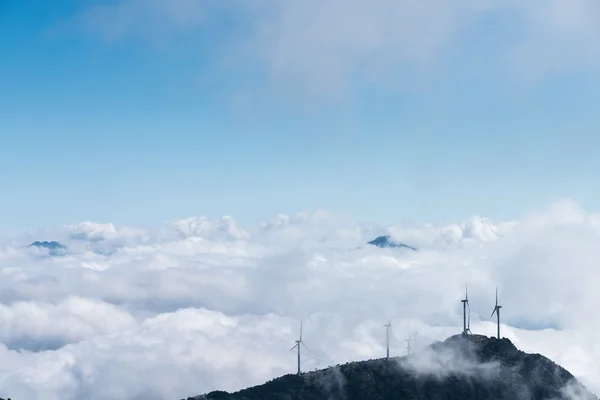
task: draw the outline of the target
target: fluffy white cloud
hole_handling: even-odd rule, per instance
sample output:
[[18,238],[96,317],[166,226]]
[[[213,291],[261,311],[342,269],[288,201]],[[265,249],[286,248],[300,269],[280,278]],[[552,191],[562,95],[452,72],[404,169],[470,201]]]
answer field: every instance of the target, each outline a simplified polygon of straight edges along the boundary
[[69,343],[74,343],[99,334],[108,334],[121,331],[136,324],[135,319],[127,312],[113,305],[98,300],[70,296],[66,298],[57,304],[43,302],[23,301],[16,301],[8,306],[4,305],[0,306],[0,324],[8,328],[0,333],[0,337],[3,343],[10,349],[42,350],[59,348]]
[[512,231],[517,226],[517,222],[507,222],[499,224],[495,224],[489,219],[478,217],[473,217],[460,224],[440,225],[428,224],[424,226],[390,226],[388,230],[392,238],[397,241],[421,248],[432,248],[478,245],[488,242],[494,241],[504,236]]
[[[258,383],[295,370],[295,353],[289,351],[297,337],[300,319],[304,320],[304,339],[310,350],[303,353],[303,369],[312,369],[349,361],[385,356],[385,321],[393,319],[392,355],[403,355],[409,330],[414,335],[413,347],[419,348],[462,330],[461,299],[468,281],[473,332],[494,336],[496,326],[489,317],[494,304],[494,288],[499,285],[504,335],[525,351],[542,353],[568,369],[596,392],[600,392],[600,343],[595,335],[600,324],[594,316],[600,296],[593,285],[600,276],[594,261],[600,256],[600,215],[584,211],[571,201],[564,201],[514,222],[497,223],[478,217],[447,226],[361,226],[322,211],[294,216],[279,216],[255,228],[241,228],[231,217],[215,220],[199,218],[168,222],[162,229],[142,230],[90,223],[45,231],[42,240],[61,239],[68,248],[65,257],[40,257],[24,248],[31,235],[10,237],[0,245],[0,318],[1,396],[23,399],[122,399],[149,398],[174,400],[216,389],[232,390]],[[364,243],[385,232],[421,250],[380,249]],[[108,247],[108,253],[94,252],[92,246],[102,242]]]
[[182,238],[199,237],[204,239],[224,241],[237,240],[246,238],[250,235],[246,231],[238,227],[235,219],[229,216],[224,216],[219,221],[213,222],[204,217],[198,218],[189,218],[170,222],[169,227],[175,234]]

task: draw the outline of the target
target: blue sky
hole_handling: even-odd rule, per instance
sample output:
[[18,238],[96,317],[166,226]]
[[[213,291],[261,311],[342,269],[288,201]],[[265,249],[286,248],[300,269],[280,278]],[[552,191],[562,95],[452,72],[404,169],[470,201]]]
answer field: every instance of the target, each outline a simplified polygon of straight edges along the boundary
[[458,4],[445,0],[431,0],[421,7],[404,0],[305,2],[210,0],[122,0],[118,1],[68,0],[57,2],[0,0],[0,185],[2,230],[18,230],[90,220],[117,224],[154,225],[169,219],[198,215],[232,215],[249,224],[275,215],[323,208],[363,221],[390,223],[403,219],[423,221],[458,220],[475,214],[509,220],[561,197],[570,197],[593,209],[599,204],[598,175],[600,80],[600,9],[592,0],[533,2],[470,0]]

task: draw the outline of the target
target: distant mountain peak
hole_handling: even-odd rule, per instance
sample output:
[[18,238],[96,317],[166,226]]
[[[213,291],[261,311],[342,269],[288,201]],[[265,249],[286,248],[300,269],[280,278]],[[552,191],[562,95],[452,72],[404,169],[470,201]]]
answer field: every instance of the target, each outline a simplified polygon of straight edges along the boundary
[[33,247],[47,249],[51,255],[56,256],[65,254],[67,247],[62,244],[58,242],[54,241],[36,241],[26,247]]
[[406,248],[414,251],[418,250],[416,248],[403,243],[394,241],[390,235],[385,235],[377,237],[373,240],[366,243],[372,245],[382,248]]
[[54,249],[57,248],[65,248],[67,247],[58,242],[54,241],[36,241],[31,244],[27,247],[41,247]]

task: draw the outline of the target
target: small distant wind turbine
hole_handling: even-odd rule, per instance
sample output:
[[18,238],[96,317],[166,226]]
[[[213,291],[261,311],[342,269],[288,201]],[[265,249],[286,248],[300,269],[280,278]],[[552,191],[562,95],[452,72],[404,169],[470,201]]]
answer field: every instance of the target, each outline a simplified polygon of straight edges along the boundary
[[493,317],[494,313],[496,313],[497,317],[497,338],[499,339],[501,338],[500,333],[500,308],[501,310],[502,306],[498,305],[498,290],[496,286],[496,301],[494,309],[490,317],[490,318]]
[[386,359],[388,359],[389,361],[390,355],[390,341],[391,323],[391,319],[387,324],[383,325],[386,327]]
[[296,344],[289,350],[291,351],[297,348],[297,374],[300,375],[301,373],[301,345],[303,346],[310,352],[308,348],[304,343],[302,339],[302,322],[301,320],[300,329],[300,335],[299,340],[294,341]]
[[[470,307],[468,299],[468,292],[467,285],[465,285],[465,299],[461,300],[463,304],[463,335],[467,335],[467,334],[471,333],[470,328]],[[468,315],[467,312],[467,307],[468,309]]]
[[412,336],[410,325],[408,328],[408,339],[405,340],[406,342],[407,355],[410,355],[411,351],[413,347],[413,334]]

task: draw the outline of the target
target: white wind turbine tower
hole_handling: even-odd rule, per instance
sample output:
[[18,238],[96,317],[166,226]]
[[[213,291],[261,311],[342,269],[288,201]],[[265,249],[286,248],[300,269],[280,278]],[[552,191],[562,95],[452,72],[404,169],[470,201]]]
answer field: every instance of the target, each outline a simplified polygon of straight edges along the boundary
[[386,327],[386,359],[388,359],[389,361],[390,355],[390,341],[391,323],[391,319],[387,324],[383,325]]
[[[465,285],[465,299],[461,300],[463,304],[463,335],[466,335],[473,332],[470,331],[470,307],[468,299],[468,294],[467,285]],[[468,309],[468,315],[467,312],[467,307]]]
[[419,333],[415,331],[415,333],[413,334],[410,329],[410,325],[408,328],[408,339],[406,339],[406,355],[410,355],[410,351],[412,350],[413,346],[413,336],[415,336],[419,334]]
[[500,339],[501,339],[500,332],[500,309],[503,307],[498,305],[498,290],[496,286],[496,301],[494,309],[490,317],[491,318],[496,312],[497,318],[497,338]]
[[302,339],[302,322],[301,320],[300,329],[300,335],[299,339],[294,342],[296,343],[290,350],[290,351],[295,350],[293,349],[297,348],[297,374],[300,375],[301,373],[301,345],[303,346],[310,352],[308,348],[304,343]]

